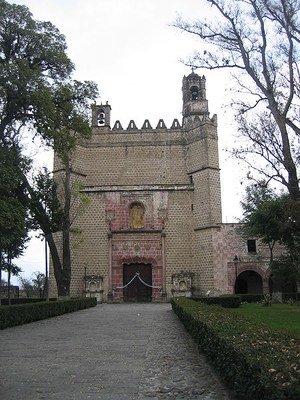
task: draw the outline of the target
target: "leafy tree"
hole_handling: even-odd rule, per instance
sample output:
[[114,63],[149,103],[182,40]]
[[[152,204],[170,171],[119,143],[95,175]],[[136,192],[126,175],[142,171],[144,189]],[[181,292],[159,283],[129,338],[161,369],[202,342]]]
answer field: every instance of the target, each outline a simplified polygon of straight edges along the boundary
[[[27,7],[8,3],[4,0],[0,0],[0,141],[15,142],[23,128],[30,129],[34,135],[40,135],[45,144],[53,147],[61,160],[66,172],[65,177],[63,202],[54,214],[55,201],[55,195],[49,197],[49,190],[54,194],[56,187],[51,188],[38,177],[35,185],[29,180],[25,173],[21,174],[35,223],[40,227],[49,245],[58,289],[59,296],[68,296],[70,289],[71,269],[70,242],[69,238],[70,232],[71,182],[72,166],[67,155],[75,145],[77,139],[90,133],[89,119],[87,113],[88,102],[97,96],[97,88],[93,82],[82,82],[72,81],[71,76],[74,66],[66,54],[66,44],[64,36],[49,22],[35,21]],[[60,256],[53,234],[58,230],[62,226],[63,238],[63,256]],[[45,183],[45,193],[41,194],[39,186]]]
[[33,285],[31,280],[27,278],[21,277],[19,279],[21,286],[21,290],[25,292],[27,297],[31,297],[34,291]]
[[[292,218],[292,214],[290,205],[291,201],[287,194],[276,194],[276,192],[267,188],[265,183],[260,185],[254,184],[247,187],[245,199],[241,203],[243,210],[243,232],[247,237],[251,236],[260,238],[262,242],[268,245],[270,252],[270,264],[272,271],[272,276],[273,280],[282,284],[291,283],[300,278],[300,258],[299,235],[296,223]],[[276,243],[285,246],[285,253],[280,257],[276,259],[273,256],[273,250]]]
[[[256,171],[268,181],[276,180],[286,187],[294,204],[292,209],[294,217],[300,227],[300,214],[299,209],[300,195],[298,171],[299,161],[298,140],[300,133],[298,105],[299,101],[299,73],[300,37],[299,18],[300,0],[206,0],[205,2],[213,7],[208,19],[203,16],[193,23],[179,18],[176,23],[177,27],[200,38],[207,47],[202,51],[197,51],[188,63],[197,68],[213,70],[226,68],[236,72],[233,76],[234,84],[239,92],[233,104],[235,108],[241,136],[240,145],[234,152],[236,156],[248,162],[252,171]],[[263,161],[260,168],[257,156]],[[249,156],[256,157],[255,163]]]
[[267,201],[275,199],[277,196],[274,190],[273,190],[267,185],[266,181],[260,181],[260,182],[252,184],[246,187],[244,199],[242,199],[241,204],[243,211],[243,222],[247,223],[249,220],[253,212],[254,212]]
[[34,272],[31,279],[22,277],[18,278],[21,284],[21,290],[22,290],[26,293],[27,297],[29,297],[36,296],[41,298],[44,297],[45,285],[45,274],[42,273],[38,271]]
[[2,279],[1,286],[7,286],[7,281],[4,279]]
[[[80,184],[76,175],[71,174],[73,170],[72,157],[78,139],[83,139],[89,137],[91,133],[89,117],[90,118],[88,103],[88,99],[95,97],[97,92],[94,84],[85,82],[85,84],[75,81],[74,84],[63,87],[62,97],[70,102],[65,102],[60,117],[62,129],[54,137],[54,149],[60,160],[64,169],[64,173],[60,182],[63,189],[64,207],[63,211],[62,230],[63,256],[62,254],[65,275],[64,273],[61,280],[63,287],[69,287],[70,284],[71,270],[70,234],[72,224],[76,217],[79,210],[86,200],[83,196],[78,197]],[[76,200],[72,205],[72,196]]]
[[289,285],[295,286],[293,284],[299,280],[299,269],[297,268],[297,264],[295,264],[295,260],[291,257],[290,253],[283,255],[277,259],[273,260],[272,267],[272,278],[274,282],[281,284],[281,290],[286,292],[286,286]]
[[253,184],[247,187],[245,199],[241,203],[243,210],[243,232],[248,237],[259,237],[263,243],[268,245],[270,252],[270,265],[272,265],[273,259],[273,250],[276,243],[282,242],[283,234],[287,222],[286,205],[287,197],[284,195],[278,196],[275,191],[267,187],[265,182],[261,182],[260,184]]
[[40,298],[44,297],[45,283],[45,274],[42,273],[38,271],[33,274],[33,278],[32,280],[34,289],[38,292]]
[[59,33],[58,29],[49,22],[35,21],[27,7],[9,3],[4,0],[0,0],[0,86],[1,90],[0,109],[0,137],[11,137],[18,134],[21,127],[25,125],[30,126],[41,133],[48,125],[55,107],[53,100],[53,87],[59,84],[68,78],[74,67],[65,52],[67,47],[64,36]]
[[[22,176],[28,169],[28,161],[22,157],[20,148],[16,145],[11,145],[4,143],[0,143],[0,283],[2,278],[1,272],[10,260],[21,255],[25,247],[28,237],[28,231],[30,227],[30,222],[28,218],[28,203],[25,194],[25,188],[23,182]],[[1,300],[1,291],[0,298]]]
[[20,268],[11,262],[11,259],[6,260],[8,261],[4,261],[2,266],[3,270],[7,272],[8,280],[7,289],[8,287],[8,303],[10,306],[11,302],[11,276],[19,276],[17,275],[21,272],[21,268]]
[[[34,189],[33,194],[35,195],[30,198],[30,206],[31,210],[36,211],[37,206],[42,204],[43,212],[43,216],[46,224],[51,222],[51,232],[56,232],[61,230],[62,228],[63,211],[57,193],[57,182],[54,181],[52,172],[50,172],[45,166],[43,169],[39,170],[34,178],[34,181],[32,186]],[[34,215],[32,223],[34,229],[38,229],[40,225]]]
[[[77,197],[79,184],[76,176],[73,172],[72,155],[78,140],[89,137],[91,133],[89,110],[89,101],[97,96],[97,89],[94,83],[73,81],[60,86],[55,97],[60,100],[54,117],[53,125],[57,124],[56,129],[44,130],[43,137],[54,149],[56,155],[61,161],[61,179],[55,182],[49,172],[45,171],[36,177],[36,186],[32,188],[27,179],[26,186],[31,198],[31,207],[36,223],[42,230],[50,249],[59,296],[68,296],[70,288],[71,269],[70,233],[72,224],[79,210],[87,199]],[[59,254],[53,233],[62,230],[62,256]]]

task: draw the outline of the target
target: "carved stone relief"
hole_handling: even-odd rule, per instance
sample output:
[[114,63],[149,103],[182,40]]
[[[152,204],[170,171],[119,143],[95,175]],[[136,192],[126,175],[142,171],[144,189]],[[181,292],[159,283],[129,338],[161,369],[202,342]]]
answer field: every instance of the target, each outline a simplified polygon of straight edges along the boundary
[[102,287],[103,281],[103,277],[99,275],[88,275],[84,277],[84,289],[85,297],[95,297],[97,298],[97,302],[102,302],[103,300],[103,291]]
[[130,208],[130,228],[135,229],[139,229],[144,227],[144,213],[145,211],[143,205],[139,203],[134,203],[136,204],[132,204]]
[[191,297],[192,295],[192,279],[194,274],[191,272],[183,272],[182,270],[182,272],[175,274],[172,275],[172,289],[171,289],[173,296],[180,296]]

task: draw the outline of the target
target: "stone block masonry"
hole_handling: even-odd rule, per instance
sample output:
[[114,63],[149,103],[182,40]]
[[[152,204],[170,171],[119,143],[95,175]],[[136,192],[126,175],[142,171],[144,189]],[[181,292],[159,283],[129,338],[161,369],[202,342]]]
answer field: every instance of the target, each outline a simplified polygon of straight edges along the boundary
[[[85,274],[97,277],[103,301],[132,301],[146,298],[155,301],[164,301],[173,295],[185,295],[227,292],[232,289],[231,265],[227,256],[232,257],[232,251],[221,249],[225,241],[222,228],[220,177],[218,149],[217,116],[209,117],[205,78],[193,73],[183,78],[183,118],[182,123],[175,119],[171,127],[167,128],[162,118],[153,128],[147,119],[140,129],[132,120],[125,130],[119,120],[111,127],[111,108],[109,104],[92,105],[92,136],[78,143],[72,159],[73,180],[80,182],[81,192],[89,197],[89,205],[76,216],[72,228],[77,234],[72,236],[72,272],[71,295],[84,295]],[[63,169],[59,159],[54,157],[54,176],[62,190]],[[133,279],[126,292],[121,288]],[[139,279],[134,279],[134,271],[140,271]],[[54,291],[53,273],[51,274],[51,287]]]

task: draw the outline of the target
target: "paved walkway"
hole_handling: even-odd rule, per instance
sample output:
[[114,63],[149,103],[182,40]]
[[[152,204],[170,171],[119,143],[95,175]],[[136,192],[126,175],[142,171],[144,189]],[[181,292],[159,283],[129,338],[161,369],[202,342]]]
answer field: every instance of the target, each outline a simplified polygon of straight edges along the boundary
[[172,311],[170,304],[126,304],[114,305],[104,304],[87,310],[0,331],[1,354],[0,359],[0,400],[35,400],[46,399],[75,400],[119,400],[172,399],[229,400],[231,397],[207,364],[203,355],[199,355],[196,346]]

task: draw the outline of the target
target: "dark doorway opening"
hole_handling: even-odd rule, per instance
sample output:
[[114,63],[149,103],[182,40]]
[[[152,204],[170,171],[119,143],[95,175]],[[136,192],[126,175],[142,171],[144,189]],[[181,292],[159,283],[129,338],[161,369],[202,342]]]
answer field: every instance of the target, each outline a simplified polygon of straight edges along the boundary
[[262,294],[263,292],[263,284],[261,275],[256,272],[252,270],[248,270],[243,272],[237,277],[235,287],[235,293],[238,294]]
[[[127,287],[123,289],[123,296],[124,302],[151,302],[152,298],[152,288],[148,286],[152,286],[152,268],[151,264],[123,264],[123,286],[127,285],[132,279],[133,280]],[[144,281],[147,285],[143,284]],[[135,277],[137,278],[133,279]]]

